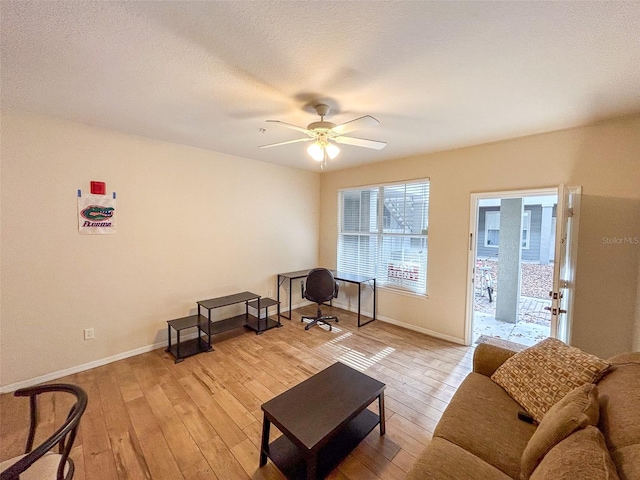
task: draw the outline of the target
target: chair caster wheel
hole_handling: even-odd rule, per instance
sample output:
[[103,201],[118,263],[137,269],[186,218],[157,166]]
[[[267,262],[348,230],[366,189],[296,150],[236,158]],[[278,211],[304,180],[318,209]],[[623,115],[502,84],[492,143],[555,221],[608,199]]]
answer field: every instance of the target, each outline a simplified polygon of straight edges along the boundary
[[305,328],[305,330],[309,330],[309,325],[306,325]]

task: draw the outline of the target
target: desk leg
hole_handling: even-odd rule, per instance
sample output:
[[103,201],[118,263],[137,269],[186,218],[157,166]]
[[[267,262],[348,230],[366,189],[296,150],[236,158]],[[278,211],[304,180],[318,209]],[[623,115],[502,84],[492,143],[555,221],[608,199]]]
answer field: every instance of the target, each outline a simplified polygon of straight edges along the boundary
[[384,391],[378,396],[379,402],[379,410],[380,432],[380,436],[384,435],[386,430],[385,423],[385,417],[384,396]]
[[307,480],[316,480],[316,475],[318,452],[311,452],[307,457]]
[[263,419],[262,440],[261,445],[259,466],[262,467],[267,463],[267,454],[269,443],[270,422],[267,417],[265,412]]
[[164,351],[169,352],[170,352],[171,348],[171,327],[172,326],[168,325],[168,346],[166,350]]
[[373,318],[375,321],[376,317],[376,291],[377,293],[376,284],[376,280],[374,277],[373,282]]
[[292,316],[292,278],[289,278],[289,314],[288,319],[291,320]]
[[361,325],[361,291],[362,283],[358,283],[358,327],[362,326]]

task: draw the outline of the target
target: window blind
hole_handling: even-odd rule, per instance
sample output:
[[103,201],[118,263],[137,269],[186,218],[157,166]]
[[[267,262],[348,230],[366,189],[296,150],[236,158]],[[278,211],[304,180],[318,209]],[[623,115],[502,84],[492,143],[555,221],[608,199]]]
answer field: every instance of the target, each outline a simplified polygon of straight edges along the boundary
[[338,252],[337,265],[339,271],[376,277],[378,285],[424,294],[426,293],[428,237],[429,181],[426,179],[408,183],[379,185],[340,190],[338,194]]

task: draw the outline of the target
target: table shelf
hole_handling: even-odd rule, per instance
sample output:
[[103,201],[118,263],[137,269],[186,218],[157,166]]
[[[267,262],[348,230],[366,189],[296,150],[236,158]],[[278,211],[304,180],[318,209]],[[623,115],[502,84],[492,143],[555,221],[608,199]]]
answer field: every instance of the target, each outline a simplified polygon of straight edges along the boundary
[[179,352],[178,349],[178,345],[173,345],[167,349],[176,359],[176,364],[183,360],[183,359],[193,355],[211,350],[211,348],[206,340],[202,339],[202,336],[197,338],[179,343]]
[[[260,298],[260,299],[252,301],[248,303],[249,307],[255,308],[257,311],[257,318],[255,317],[248,322],[246,326],[256,332],[256,334],[261,334],[265,331],[274,328],[278,328],[282,326],[279,314],[277,321],[269,318],[268,313],[268,308],[272,306],[279,306],[279,302],[270,298]],[[265,309],[265,316],[262,320],[260,317],[260,310]]]
[[[219,334],[224,332],[244,326],[245,327],[254,329],[249,325],[256,322],[257,318],[252,315],[241,314],[236,316],[221,320],[213,321],[209,322],[211,335]],[[205,321],[198,325],[200,331],[204,334],[208,334],[207,327],[207,318],[203,317]]]
[[[198,314],[168,321],[168,346],[166,350],[174,356],[176,364],[183,361],[186,357],[204,352],[212,351],[211,336],[222,333],[235,328],[244,327],[254,330],[258,334],[270,328],[274,328],[273,323],[279,323],[269,319],[263,320],[249,314],[249,306],[254,304],[265,308],[268,300],[275,302],[270,299],[261,300],[260,296],[251,292],[241,292],[241,293],[214,298],[197,302]],[[245,302],[245,314],[235,316],[220,320],[212,321],[212,310],[233,305]],[[181,331],[197,327],[197,338],[187,341],[181,341]],[[176,332],[177,343],[172,346],[172,329]],[[202,314],[202,308],[207,311],[206,316]]]
[[[366,408],[326,444],[319,450],[317,464],[317,478],[325,478],[379,423],[379,416]],[[285,435],[282,435],[268,446],[268,456],[288,480],[302,480],[307,478],[307,461],[303,452]]]

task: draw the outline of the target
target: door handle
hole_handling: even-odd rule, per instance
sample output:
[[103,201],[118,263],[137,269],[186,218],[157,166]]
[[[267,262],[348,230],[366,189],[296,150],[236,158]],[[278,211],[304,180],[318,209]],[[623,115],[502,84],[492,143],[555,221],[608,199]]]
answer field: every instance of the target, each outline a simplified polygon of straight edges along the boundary
[[566,314],[567,312],[568,311],[564,309],[560,309],[552,308],[548,306],[544,307],[543,308],[543,309],[551,312],[553,314],[551,315]]

